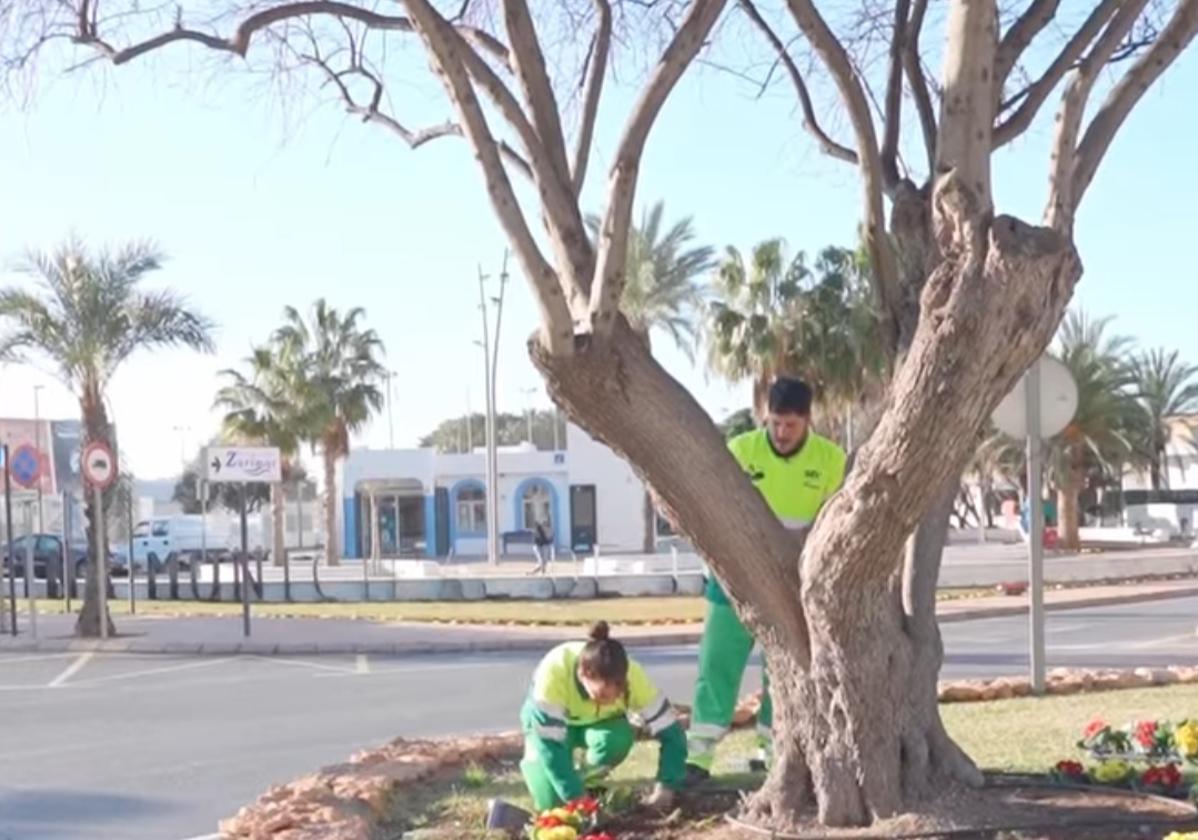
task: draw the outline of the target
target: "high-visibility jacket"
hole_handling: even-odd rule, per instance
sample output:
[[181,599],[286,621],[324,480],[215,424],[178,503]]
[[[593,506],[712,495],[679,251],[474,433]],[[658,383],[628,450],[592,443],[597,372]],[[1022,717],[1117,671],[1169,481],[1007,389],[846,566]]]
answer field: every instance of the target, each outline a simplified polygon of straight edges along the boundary
[[685,775],[685,737],[668,699],[660,692],[637,662],[629,660],[626,694],[612,703],[600,704],[589,697],[577,674],[577,662],[586,642],[568,642],[555,647],[541,661],[534,674],[522,716],[528,735],[536,738],[546,749],[547,768],[556,785],[568,798],[581,793],[581,779],[574,765],[569,728],[587,726],[617,718],[628,717],[637,721],[661,743],[658,780],[668,784],[678,784]]
[[[845,474],[846,455],[842,447],[810,431],[802,447],[787,457],[776,452],[765,428],[761,428],[736,436],[729,441],[729,449],[762,495],[770,508],[787,528],[798,529],[811,526],[824,502],[839,489]],[[713,575],[708,577],[707,598],[715,603],[728,603],[728,598]]]

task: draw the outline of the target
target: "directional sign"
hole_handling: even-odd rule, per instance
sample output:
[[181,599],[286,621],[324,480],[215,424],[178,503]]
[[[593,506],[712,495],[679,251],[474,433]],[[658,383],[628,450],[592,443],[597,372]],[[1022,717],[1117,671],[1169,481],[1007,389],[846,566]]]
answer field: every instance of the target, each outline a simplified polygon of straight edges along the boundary
[[212,483],[250,483],[257,482],[268,483],[282,481],[280,449],[272,447],[206,447],[206,479]]
[[97,441],[91,443],[85,448],[81,461],[82,470],[85,480],[95,489],[104,489],[111,485],[117,478],[117,465],[116,460],[108,446],[102,442]]
[[41,476],[41,458],[36,448],[29,444],[22,444],[12,453],[10,470],[13,479],[18,485],[28,488],[36,486]]

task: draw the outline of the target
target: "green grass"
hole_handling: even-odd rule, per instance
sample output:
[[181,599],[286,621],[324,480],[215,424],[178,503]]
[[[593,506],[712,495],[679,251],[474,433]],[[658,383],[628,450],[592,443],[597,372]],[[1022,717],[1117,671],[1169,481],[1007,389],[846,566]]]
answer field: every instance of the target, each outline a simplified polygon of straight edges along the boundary
[[[1115,725],[1142,718],[1177,719],[1198,716],[1198,686],[1189,685],[1096,694],[942,705],[942,713],[949,732],[984,770],[1043,773],[1062,758],[1082,759],[1075,745],[1085,724],[1097,714]],[[392,806],[394,820],[385,837],[398,839],[406,828],[435,827],[453,830],[450,836],[464,840],[481,840],[487,836],[476,828],[484,823],[488,799],[501,798],[527,810],[532,808],[514,762],[485,768],[467,767],[459,776],[445,781],[401,789]],[[716,781],[722,786],[749,787],[753,780],[742,773],[749,758],[756,754],[755,735],[751,730],[735,733],[722,743],[715,768]],[[611,778],[611,783],[641,790],[649,785],[656,771],[657,747],[651,742],[640,742]]]
[[[511,624],[541,626],[585,626],[602,619],[614,624],[639,625],[702,622],[707,602],[701,597],[652,597],[605,598],[589,600],[430,602],[411,602],[252,604],[254,615],[263,618],[330,618],[380,621],[431,622],[473,624]],[[136,615],[183,617],[241,616],[241,603],[216,603],[205,601],[139,600],[136,605]],[[992,589],[942,589],[938,596],[942,601],[993,594]],[[36,602],[39,613],[58,614],[63,613],[63,601],[41,599]],[[129,615],[127,599],[110,600],[110,609],[115,616]],[[18,610],[25,610],[25,601],[19,601]],[[73,609],[78,610],[78,602],[73,600]]]

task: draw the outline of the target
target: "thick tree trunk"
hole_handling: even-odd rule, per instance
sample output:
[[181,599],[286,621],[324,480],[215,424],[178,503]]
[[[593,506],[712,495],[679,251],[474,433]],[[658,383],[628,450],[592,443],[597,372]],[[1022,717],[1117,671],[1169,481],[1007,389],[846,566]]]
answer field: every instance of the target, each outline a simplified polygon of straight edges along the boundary
[[286,542],[285,525],[286,509],[285,486],[282,482],[272,483],[271,492],[272,518],[272,545],[273,565],[277,567],[283,566],[286,558]]
[[[893,383],[888,407],[869,441],[860,450],[842,491],[828,502],[802,550],[796,575],[796,550],[727,454],[723,442],[700,407],[618,326],[610,341],[580,342],[572,357],[550,356],[534,338],[530,349],[555,398],[581,426],[625,456],[653,488],[668,515],[703,553],[763,645],[773,677],[779,758],[753,809],[773,827],[788,827],[805,804],[813,804],[826,824],[861,824],[896,813],[951,781],[976,783],[979,774],[946,735],[936,713],[935,680],[942,654],[934,616],[934,588],[952,497],[981,424],[1047,344],[1066,306],[1081,268],[1071,244],[1057,233],[1003,217],[991,219],[968,189],[947,173],[937,189],[937,261],[918,297],[920,317]],[[920,523],[906,572],[902,572],[906,541]]]
[[336,471],[336,455],[327,444],[322,451],[324,470],[325,496],[325,550],[326,564],[330,566],[339,565],[340,556],[338,548],[337,521],[337,507],[339,500],[337,492]]
[[[93,491],[85,488],[85,512],[88,553],[82,606],[75,627],[75,635],[82,638],[97,638],[101,636],[101,621],[107,622],[107,635],[115,637],[116,630],[109,613],[101,614],[97,557],[107,558],[108,552],[107,539],[98,553],[97,548],[98,531],[96,525],[107,509],[111,490],[101,494],[103,509],[97,509]],[[80,401],[85,437],[84,445],[96,441],[102,441],[112,448],[108,418],[102,396],[97,389],[86,387]]]

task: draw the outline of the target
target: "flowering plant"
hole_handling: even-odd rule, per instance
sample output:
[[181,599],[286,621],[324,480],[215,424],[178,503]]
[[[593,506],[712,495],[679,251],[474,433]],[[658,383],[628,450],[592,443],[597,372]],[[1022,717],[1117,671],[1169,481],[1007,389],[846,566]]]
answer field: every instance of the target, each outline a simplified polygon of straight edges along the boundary
[[1084,766],[1079,762],[1072,760],[1062,760],[1055,765],[1051,774],[1056,781],[1075,783],[1083,782],[1087,780],[1087,775]]
[[1100,718],[1096,717],[1085,727],[1082,738],[1078,743],[1078,747],[1096,756],[1127,753],[1131,751],[1131,739],[1128,731],[1115,729]]
[[1162,840],[1198,840],[1198,832],[1172,832]]
[[1130,763],[1121,759],[1114,759],[1101,762],[1089,773],[1094,780],[1103,784],[1115,785],[1125,782],[1134,773]]
[[1198,720],[1191,719],[1182,722],[1174,729],[1174,744],[1179,754],[1191,763],[1198,764]]
[[594,833],[600,809],[599,802],[592,797],[584,796],[560,807],[541,812],[534,819],[528,830],[529,840],[615,840],[610,835],[603,833]]
[[1176,764],[1169,763],[1164,765],[1151,766],[1142,773],[1139,780],[1139,786],[1146,789],[1161,791],[1167,793],[1175,792],[1182,786],[1183,780],[1181,772]]

